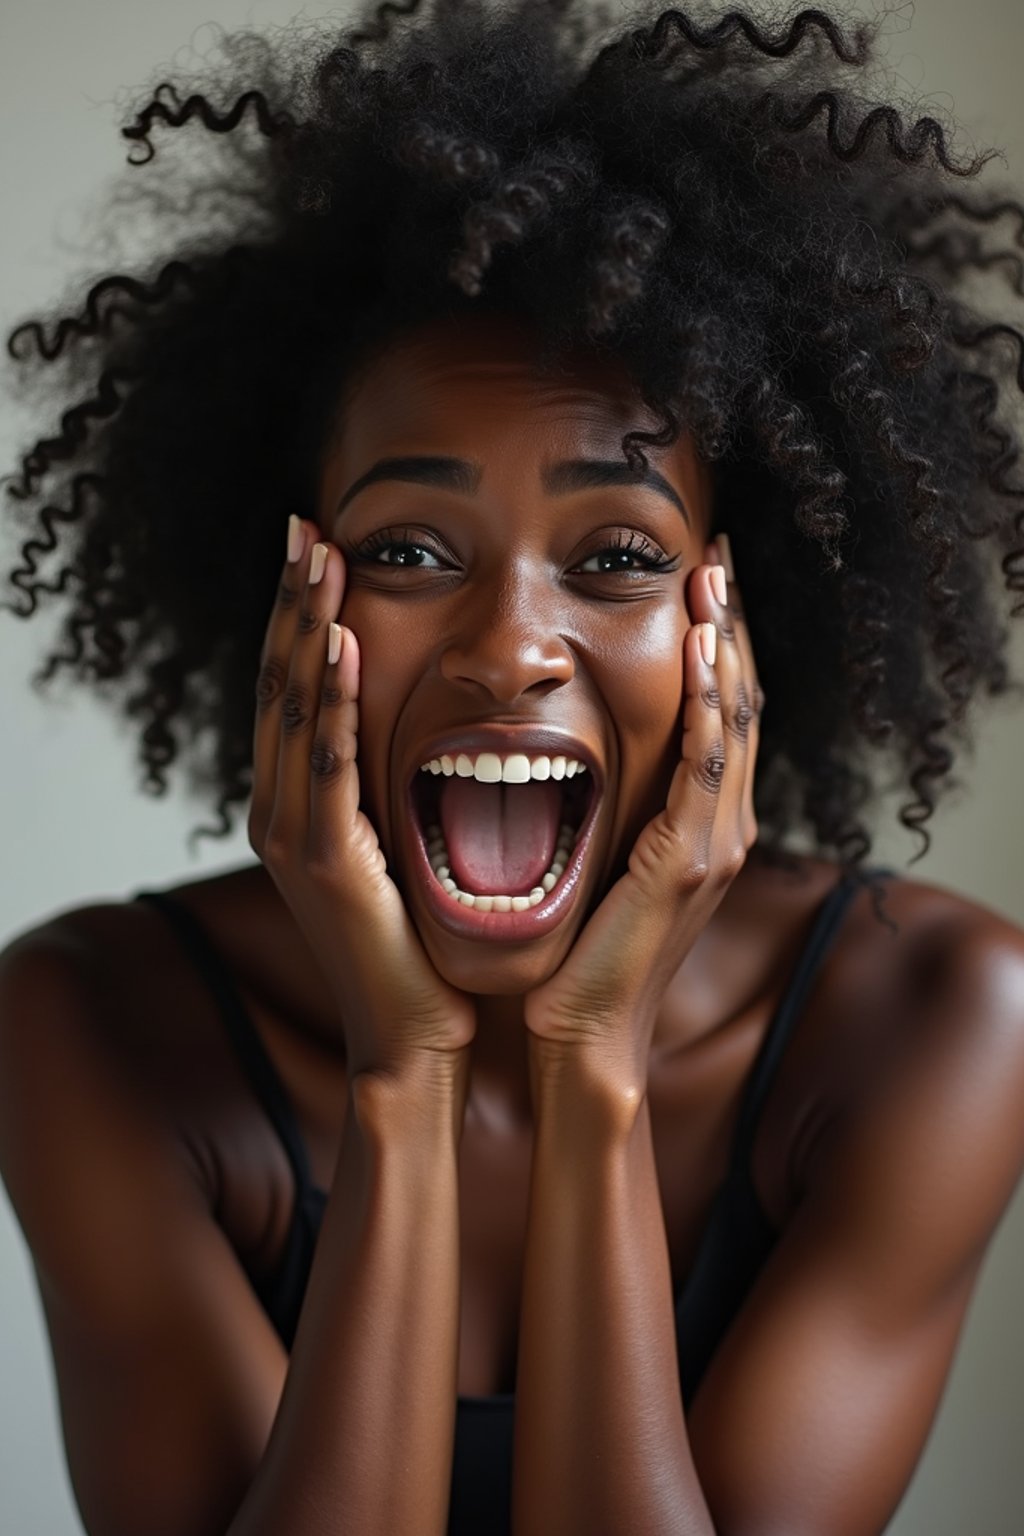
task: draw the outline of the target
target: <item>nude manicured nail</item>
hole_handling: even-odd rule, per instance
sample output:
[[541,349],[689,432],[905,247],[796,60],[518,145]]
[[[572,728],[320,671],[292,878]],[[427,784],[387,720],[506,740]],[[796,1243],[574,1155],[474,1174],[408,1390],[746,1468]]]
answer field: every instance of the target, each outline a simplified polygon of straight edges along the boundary
[[716,599],[723,607],[727,603],[726,573],[723,565],[713,565],[710,570],[709,578],[712,591]]
[[720,532],[716,536],[714,541],[718,549],[721,563],[724,567],[727,581],[732,584],[735,580],[735,574],[729,537],[725,532]]
[[290,514],[288,521],[287,546],[287,562],[292,563],[297,562],[301,556],[303,545],[303,532],[300,519],[294,514]]
[[340,657],[342,645],[342,631],[341,626],[334,622],[330,622],[328,629],[328,663],[332,665],[336,664]]
[[327,545],[318,542],[313,548],[308,579],[310,585],[318,583],[322,579],[325,570],[328,552]]
[[717,633],[714,625],[705,621],[698,626],[699,634],[699,641],[703,658],[707,665],[713,666],[716,658],[717,644]]

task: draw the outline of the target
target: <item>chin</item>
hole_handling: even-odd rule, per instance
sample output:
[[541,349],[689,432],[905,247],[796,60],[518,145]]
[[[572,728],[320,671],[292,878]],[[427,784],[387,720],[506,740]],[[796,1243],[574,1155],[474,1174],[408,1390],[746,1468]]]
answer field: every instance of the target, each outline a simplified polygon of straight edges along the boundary
[[568,946],[560,942],[543,956],[536,954],[536,943],[530,946],[515,946],[519,953],[505,945],[500,952],[496,947],[467,940],[451,939],[440,952],[421,932],[421,938],[431,963],[440,976],[451,986],[470,994],[484,996],[522,996],[551,978],[565,958]]

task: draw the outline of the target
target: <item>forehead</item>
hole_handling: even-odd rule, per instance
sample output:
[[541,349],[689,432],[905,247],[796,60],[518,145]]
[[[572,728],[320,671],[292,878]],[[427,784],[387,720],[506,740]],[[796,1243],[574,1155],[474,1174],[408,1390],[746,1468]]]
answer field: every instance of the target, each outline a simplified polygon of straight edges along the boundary
[[[616,359],[581,348],[564,353],[553,366],[540,366],[542,336],[514,317],[483,315],[431,321],[382,345],[357,371],[344,391],[332,456],[335,475],[347,485],[379,458],[401,454],[445,453],[482,462],[486,479],[488,465],[536,477],[548,462],[571,455],[622,459],[621,438],[629,430],[657,430],[659,419],[640,399],[625,367]],[[685,431],[668,447],[642,445],[646,456],[682,493],[689,506],[708,511],[712,478]]]

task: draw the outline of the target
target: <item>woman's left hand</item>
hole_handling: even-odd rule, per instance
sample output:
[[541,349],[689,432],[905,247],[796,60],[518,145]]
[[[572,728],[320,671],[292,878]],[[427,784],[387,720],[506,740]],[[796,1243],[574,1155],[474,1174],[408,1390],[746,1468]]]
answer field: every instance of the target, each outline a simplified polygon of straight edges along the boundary
[[[672,778],[665,808],[644,827],[630,854],[628,869],[602,900],[556,973],[525,997],[525,1018],[533,1056],[554,1066],[582,1057],[618,1090],[642,1095],[646,1088],[650,1042],[661,1003],[676,972],[743,865],[758,832],[753,806],[753,785],[760,716],[764,700],[737,591],[727,544],[722,577],[712,577],[713,567],[723,562],[714,542],[705,549],[708,562],[691,572],[686,605],[696,621],[683,637],[683,753]],[[710,664],[701,653],[701,632],[714,637],[715,653]],[[712,581],[721,581],[719,602]]]

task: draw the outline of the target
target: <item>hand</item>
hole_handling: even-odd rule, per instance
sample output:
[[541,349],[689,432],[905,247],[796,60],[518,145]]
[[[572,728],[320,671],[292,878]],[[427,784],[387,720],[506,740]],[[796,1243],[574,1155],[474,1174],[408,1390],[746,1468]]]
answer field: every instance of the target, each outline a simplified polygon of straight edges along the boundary
[[343,626],[341,657],[333,664],[328,661],[328,624],[338,616],[346,584],[342,552],[321,540],[328,556],[321,581],[309,584],[311,543],[302,522],[298,560],[286,564],[261,655],[254,746],[254,788],[248,827],[250,844],[267,869],[299,925],[338,1002],[350,1081],[360,1072],[386,1074],[439,1054],[449,1062],[472,1041],[476,1026],[475,1007],[467,995],[447,985],[432,967],[387,868],[376,831],[360,808],[357,754],[360,653],[355,633]]
[[[753,785],[760,716],[764,700],[734,581],[731,601],[720,605],[711,586],[712,567],[721,561],[715,543],[705,550],[708,563],[695,568],[688,581],[687,606],[696,621],[683,638],[683,754],[671,781],[665,808],[643,829],[631,852],[627,871],[602,900],[556,973],[525,998],[525,1019],[535,1057],[555,1063],[583,1054],[602,1065],[604,1079],[631,1094],[646,1091],[650,1041],[660,1004],[676,972],[746,860],[758,832],[753,806]],[[702,657],[699,628],[706,622],[714,627],[717,653],[712,665]]]

